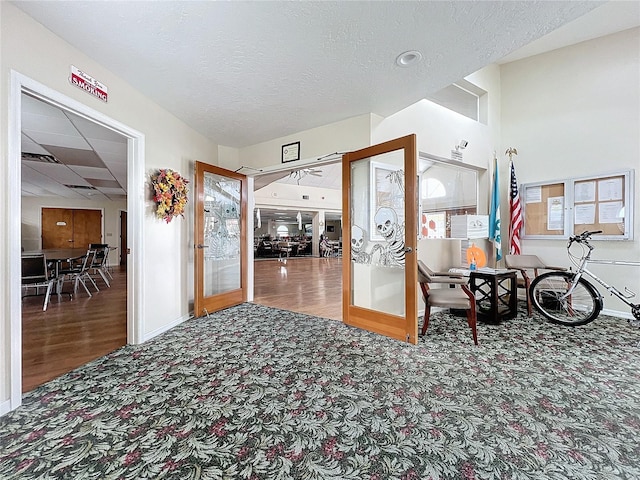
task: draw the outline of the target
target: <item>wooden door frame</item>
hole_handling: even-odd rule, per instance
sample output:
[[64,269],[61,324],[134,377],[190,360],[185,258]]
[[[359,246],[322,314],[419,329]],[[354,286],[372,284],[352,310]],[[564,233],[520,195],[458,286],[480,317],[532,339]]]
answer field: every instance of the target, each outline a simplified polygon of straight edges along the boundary
[[[198,317],[208,313],[245,302],[250,295],[248,277],[248,229],[249,225],[248,218],[249,189],[250,183],[245,175],[216,166],[196,161],[195,166],[195,192],[196,202],[194,220],[194,315]],[[201,294],[204,287],[204,271],[203,267],[204,249],[198,246],[204,244],[204,184],[200,179],[204,177],[205,172],[211,173],[235,179],[241,182],[240,193],[240,220],[241,269],[240,288],[221,294],[205,298]]]
[[[18,72],[11,70],[8,100],[7,176],[0,180],[3,186],[0,190],[8,219],[6,236],[0,244],[0,263],[5,266],[0,273],[3,280],[5,297],[9,299],[6,312],[9,325],[2,349],[8,348],[8,362],[0,372],[0,383],[9,377],[9,400],[4,403],[0,397],[0,415],[19,407],[22,401],[22,343],[21,272],[21,215],[9,215],[9,212],[21,212],[21,148],[22,94],[26,93],[65,110],[69,111],[127,137],[127,192],[138,192],[145,183],[145,135],[129,127]],[[142,276],[144,271],[144,251],[143,247],[145,200],[144,195],[132,194],[127,196],[128,228],[130,235],[131,253],[127,270],[127,344],[138,344],[144,340],[144,309],[145,299]]]
[[[417,294],[417,221],[418,217],[417,174],[417,158],[416,135],[414,134],[392,140],[343,155],[342,168],[342,208],[343,222],[342,226],[343,238],[342,285],[343,323],[379,333],[409,343],[418,344]],[[405,168],[405,247],[411,251],[405,251],[405,323],[402,328],[398,326],[398,316],[351,305],[351,275],[352,271],[351,248],[350,196],[351,192],[351,162],[396,150],[404,150]],[[414,205],[415,212],[407,211],[408,205]]]

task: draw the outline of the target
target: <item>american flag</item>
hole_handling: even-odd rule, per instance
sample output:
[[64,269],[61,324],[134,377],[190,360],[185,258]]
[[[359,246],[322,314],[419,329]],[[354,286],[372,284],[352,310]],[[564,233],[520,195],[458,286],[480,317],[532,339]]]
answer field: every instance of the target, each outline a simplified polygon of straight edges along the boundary
[[514,165],[512,160],[510,163],[510,197],[509,201],[510,207],[509,252],[512,254],[518,255],[521,253],[520,236],[521,229],[523,224],[523,220],[520,200]]

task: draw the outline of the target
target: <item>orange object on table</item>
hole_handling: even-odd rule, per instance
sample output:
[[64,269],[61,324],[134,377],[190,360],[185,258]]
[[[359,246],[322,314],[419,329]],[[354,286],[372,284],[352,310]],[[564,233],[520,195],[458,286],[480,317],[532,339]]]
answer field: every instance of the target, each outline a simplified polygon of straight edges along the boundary
[[470,265],[474,262],[477,268],[481,268],[487,265],[486,253],[480,248],[474,244],[471,244],[468,248],[466,254],[466,259],[468,264]]

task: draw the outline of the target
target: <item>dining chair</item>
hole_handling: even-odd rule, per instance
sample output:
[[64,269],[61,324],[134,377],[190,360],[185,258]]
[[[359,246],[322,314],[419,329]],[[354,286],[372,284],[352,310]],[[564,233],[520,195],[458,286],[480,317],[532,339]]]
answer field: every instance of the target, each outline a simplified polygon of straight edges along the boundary
[[24,292],[31,288],[35,289],[35,295],[22,294],[22,298],[29,296],[36,296],[40,295],[38,292],[41,287],[46,289],[43,307],[43,311],[46,311],[50,298],[52,289],[57,277],[50,275],[45,254],[35,254],[33,255],[23,255],[21,261],[22,276],[21,283]]
[[113,278],[108,270],[107,262],[109,249],[109,244],[90,244],[89,249],[95,251],[91,263],[88,268],[95,274],[99,274],[106,285],[110,288],[110,284],[106,274]]
[[517,287],[525,290],[525,295],[527,306],[528,317],[532,317],[532,304],[529,291],[532,280],[536,278],[539,274],[540,270],[552,270],[565,271],[567,268],[561,267],[549,266],[536,255],[527,254],[525,255],[505,255],[505,264],[507,268],[518,270],[520,274],[517,279]]
[[[429,325],[431,309],[433,307],[447,308],[465,310],[468,324],[471,329],[474,344],[478,346],[477,331],[477,326],[476,303],[474,294],[469,288],[469,278],[464,276],[451,274],[447,272],[435,272],[428,267],[420,259],[418,262],[418,279],[425,302],[425,307],[424,320],[422,330],[422,335],[426,334]],[[443,288],[431,288],[436,284]]]
[[73,296],[77,295],[78,287],[81,283],[89,297],[93,296],[86,284],[87,279],[91,283],[98,292],[99,290],[93,279],[89,273],[89,267],[92,263],[95,252],[94,250],[87,250],[85,255],[74,258],[67,261],[67,268],[61,268],[59,271],[58,284],[58,291],[62,291],[65,279],[73,282]]

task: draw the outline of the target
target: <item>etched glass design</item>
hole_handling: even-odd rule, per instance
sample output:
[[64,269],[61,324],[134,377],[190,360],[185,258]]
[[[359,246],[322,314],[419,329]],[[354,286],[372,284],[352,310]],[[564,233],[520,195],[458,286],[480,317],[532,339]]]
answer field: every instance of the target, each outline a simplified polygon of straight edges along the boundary
[[404,274],[405,256],[405,224],[404,205],[405,201],[404,176],[404,160],[403,151],[397,151],[351,163],[351,196],[350,200],[352,281],[351,299],[353,305],[403,316],[405,305],[405,278]]
[[204,295],[209,296],[240,288],[241,268],[240,241],[241,181],[210,173],[205,171],[204,178],[204,243],[205,247],[204,258]]

